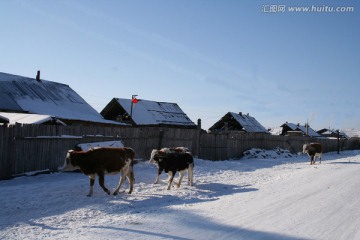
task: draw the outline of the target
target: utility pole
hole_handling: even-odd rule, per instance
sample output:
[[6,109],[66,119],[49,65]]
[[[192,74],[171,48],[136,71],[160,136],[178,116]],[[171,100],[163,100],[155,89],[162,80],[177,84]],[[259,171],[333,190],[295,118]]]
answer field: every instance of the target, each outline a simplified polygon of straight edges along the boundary
[[337,153],[340,154],[340,134],[338,129],[337,132]]

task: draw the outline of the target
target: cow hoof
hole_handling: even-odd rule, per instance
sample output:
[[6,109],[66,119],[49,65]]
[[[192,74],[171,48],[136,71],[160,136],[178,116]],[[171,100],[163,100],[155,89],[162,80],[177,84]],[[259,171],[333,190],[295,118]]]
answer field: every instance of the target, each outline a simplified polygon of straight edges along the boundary
[[90,194],[85,195],[88,197],[89,197],[93,196]]
[[115,197],[118,193],[119,192],[114,192],[113,194]]

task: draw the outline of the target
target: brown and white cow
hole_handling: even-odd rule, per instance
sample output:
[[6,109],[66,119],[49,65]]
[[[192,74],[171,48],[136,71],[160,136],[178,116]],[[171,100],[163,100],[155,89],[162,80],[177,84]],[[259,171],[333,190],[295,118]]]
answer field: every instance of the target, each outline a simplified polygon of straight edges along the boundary
[[321,164],[322,150],[323,152],[322,144],[320,143],[311,143],[309,144],[304,144],[303,147],[303,153],[307,153],[309,155],[310,159],[310,164],[315,164],[316,158],[317,156],[319,159]]
[[150,160],[149,162],[158,165],[158,172],[155,184],[159,183],[160,176],[163,170],[169,175],[168,184],[167,190],[170,190],[173,180],[175,176],[176,172],[179,172],[180,177],[179,178],[179,182],[177,183],[177,187],[180,187],[186,169],[188,173],[188,180],[191,187],[193,184],[193,176],[194,162],[192,154],[187,150],[189,149],[184,149],[180,152],[172,151],[167,149],[163,149],[159,150],[154,149],[151,154]]
[[105,186],[105,174],[113,174],[122,173],[118,185],[112,195],[117,195],[126,177],[129,182],[129,195],[133,191],[134,177],[134,159],[135,153],[133,149],[129,148],[94,148],[87,151],[79,151],[69,150],[66,157],[64,165],[62,169],[64,171],[71,171],[79,169],[90,178],[90,191],[87,196],[91,196],[93,192],[94,183],[97,175],[99,179],[99,184],[108,195],[110,192]]

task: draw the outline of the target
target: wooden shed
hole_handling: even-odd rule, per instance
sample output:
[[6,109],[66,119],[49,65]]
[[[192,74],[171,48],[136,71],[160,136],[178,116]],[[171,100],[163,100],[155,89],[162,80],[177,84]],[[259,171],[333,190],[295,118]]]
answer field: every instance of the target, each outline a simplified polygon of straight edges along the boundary
[[214,132],[218,131],[231,130],[247,132],[252,133],[269,133],[267,129],[262,126],[256,119],[248,114],[242,114],[242,112],[237,113],[231,112],[229,112],[224,116],[217,122],[211,127],[210,126],[209,131]]
[[317,131],[321,136],[329,138],[338,138],[338,137],[342,139],[344,139],[348,138],[346,134],[343,132],[336,130],[328,128],[324,128],[322,129]]
[[322,136],[309,126],[305,124],[305,125],[290,123],[287,122],[282,125],[281,124],[282,130],[280,135],[300,135],[314,137],[320,137]]
[[141,99],[136,99],[135,104],[132,99],[113,98],[101,112],[101,114],[105,119],[110,120],[117,121],[123,123],[128,123],[134,126],[168,126],[184,128],[197,128],[196,124],[190,120],[190,119],[182,110],[176,103],[162,102],[153,101]]

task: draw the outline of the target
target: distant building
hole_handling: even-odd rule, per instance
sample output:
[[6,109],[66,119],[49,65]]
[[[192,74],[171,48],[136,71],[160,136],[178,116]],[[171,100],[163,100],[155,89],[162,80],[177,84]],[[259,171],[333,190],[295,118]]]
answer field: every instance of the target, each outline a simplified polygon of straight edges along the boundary
[[282,129],[280,136],[281,135],[300,135],[314,137],[321,137],[321,135],[314,130],[309,126],[303,126],[299,124],[290,123],[286,122],[285,124],[281,125]]
[[241,131],[251,133],[269,133],[267,129],[262,126],[254,117],[249,116],[249,114],[236,113],[232,112],[229,112],[224,116],[217,122],[211,127],[210,126],[209,131],[213,132],[226,130]]
[[344,133],[340,131],[338,135],[338,133],[337,130],[334,130],[325,128],[323,129],[322,129],[316,132],[318,133],[322,136],[324,137],[331,138],[338,138],[339,135],[339,138],[344,139],[348,138],[345,133]]
[[79,124],[119,124],[115,122],[106,120],[82,98],[73,90],[67,85],[55,82],[44,80],[40,78],[40,72],[38,71],[36,78],[32,78],[8,74],[4,73],[0,73],[0,111],[3,112],[22,113],[46,115],[57,118],[68,125]]
[[347,137],[352,138],[360,138],[360,129],[356,129],[352,128],[353,129],[344,129],[343,131],[346,135]]
[[105,108],[101,111],[101,115],[106,119],[116,121],[123,123],[127,123],[131,124],[135,126],[168,126],[186,128],[195,128],[197,127],[176,103],[160,102],[153,101],[141,99],[136,99],[136,103],[132,103],[132,99],[114,98],[105,106]]
[[1,124],[7,123],[5,124],[13,125],[17,123],[22,124],[34,124],[53,125],[66,125],[65,123],[55,117],[48,115],[37,114],[17,113],[4,112],[0,112],[0,124],[3,123]]

